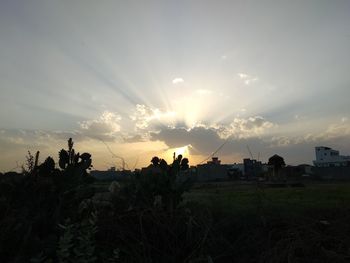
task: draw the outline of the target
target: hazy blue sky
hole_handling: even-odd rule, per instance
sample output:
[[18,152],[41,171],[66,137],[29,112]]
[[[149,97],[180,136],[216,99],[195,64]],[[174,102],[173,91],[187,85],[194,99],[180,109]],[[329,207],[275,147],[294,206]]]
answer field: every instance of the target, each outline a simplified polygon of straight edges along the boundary
[[1,151],[0,170],[7,170],[23,163],[26,150],[40,150],[44,156],[50,155],[57,159],[57,151],[66,145],[66,139],[72,136],[79,151],[91,151],[96,168],[102,169],[121,162],[112,158],[103,141],[108,145],[114,153],[125,158],[130,168],[147,165],[154,154],[171,160],[171,153],[175,150],[189,155],[191,165],[199,162],[227,140],[227,145],[217,154],[225,162],[240,162],[243,157],[249,157],[246,145],[264,161],[274,153],[282,155],[288,164],[311,163],[314,158],[314,146],[324,145],[336,148],[345,154],[350,154],[350,48],[350,1],[225,1],[221,0],[203,1],[163,1],[102,1],[72,0],[68,1],[0,0],[0,145]]

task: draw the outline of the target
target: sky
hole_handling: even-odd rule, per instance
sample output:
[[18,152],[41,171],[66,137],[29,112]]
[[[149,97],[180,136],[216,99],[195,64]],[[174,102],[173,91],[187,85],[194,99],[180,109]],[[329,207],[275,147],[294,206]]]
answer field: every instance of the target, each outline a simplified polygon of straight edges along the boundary
[[187,156],[192,166],[202,162],[223,145],[216,155],[225,163],[239,163],[244,158],[254,158],[266,162],[271,155],[280,154],[288,164],[312,163],[315,158],[314,147],[323,145],[340,150],[341,154],[350,155],[350,1],[325,1],[321,0],[289,1],[179,0],[175,1],[159,0],[98,1],[80,0],[59,1],[47,0],[0,0],[0,146],[1,152],[0,171],[19,170],[28,151],[41,151],[40,161],[51,155],[57,162],[59,149],[67,148],[67,140],[72,136],[77,152],[91,152],[94,167],[101,170],[113,166],[121,168],[123,158],[128,169],[146,167],[154,155],[171,162],[173,152]]

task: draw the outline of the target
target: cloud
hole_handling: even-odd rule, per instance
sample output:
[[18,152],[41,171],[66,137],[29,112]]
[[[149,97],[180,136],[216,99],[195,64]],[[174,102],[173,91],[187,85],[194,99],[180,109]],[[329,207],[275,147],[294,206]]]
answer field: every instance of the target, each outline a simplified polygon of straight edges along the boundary
[[180,78],[174,78],[172,81],[173,84],[179,84],[184,82],[184,79]]
[[57,156],[58,150],[66,146],[68,138],[71,137],[75,138],[70,132],[68,137],[66,137],[63,139],[58,138],[63,134],[59,131],[55,132],[51,131],[34,130],[12,129],[2,129],[0,139],[0,148],[4,149],[1,154],[2,154],[2,158],[0,160],[0,170],[8,171],[14,168],[18,171],[20,171],[20,167],[25,163],[25,157],[28,151],[34,153],[39,150],[40,154],[39,158],[41,162],[48,156],[53,156],[56,160]]
[[144,105],[138,104],[133,114],[129,116],[131,117],[130,118],[135,124],[135,129],[138,130],[143,130],[155,128],[152,126],[154,126],[161,125],[159,126],[165,125],[167,126],[172,125],[175,123],[175,119],[176,113],[171,111],[165,112],[157,108],[152,108],[148,106]]
[[270,147],[284,147],[293,145],[310,144],[314,145],[319,144],[334,144],[332,143],[338,144],[339,141],[347,141],[350,134],[350,124],[346,119],[344,122],[343,118],[340,123],[331,124],[323,131],[310,133],[308,134],[296,136],[274,136],[270,138]]
[[144,136],[140,134],[137,134],[133,135],[129,135],[123,136],[123,142],[128,143],[143,142],[148,140],[147,136]]
[[243,80],[243,81],[245,85],[249,85],[258,80],[258,78],[256,77],[251,76],[245,73],[239,73],[237,74],[240,79]]
[[317,135],[315,135],[313,136],[313,140],[328,140],[341,137],[348,137],[350,134],[350,124],[349,122],[345,120],[340,123],[337,123],[329,125],[327,129],[323,132]]
[[232,142],[237,141],[254,140],[264,133],[267,129],[277,126],[260,116],[254,116],[246,119],[240,118],[235,118],[231,123],[227,124],[213,125],[199,124],[192,128],[178,127],[165,127],[156,132],[150,132],[150,140],[158,140],[162,141],[171,148],[181,147],[182,146],[191,144],[193,147],[192,154],[208,154],[215,150],[220,145],[227,140]]
[[215,130],[211,128],[200,127],[196,127],[192,129],[178,128],[165,128],[158,132],[151,132],[150,134],[151,140],[157,141],[155,140],[163,141],[170,148],[176,148],[181,147],[185,145],[191,145],[190,154],[203,154],[209,153],[215,150],[224,140],[221,138],[219,136]]
[[121,129],[120,124],[121,118],[122,120],[121,116],[113,112],[108,111],[104,111],[101,116],[97,119],[84,121],[79,123],[80,125],[80,129],[81,133],[85,135],[94,139],[111,140],[113,140],[118,133]]
[[241,79],[245,79],[248,78],[248,75],[244,73],[238,73],[238,75]]
[[54,143],[60,140],[66,141],[69,137],[79,137],[79,133],[73,132],[49,131],[39,130],[17,129],[1,129],[0,145],[0,149],[1,147],[6,145],[6,149],[21,149],[25,151],[32,148],[46,148],[52,143]]
[[260,116],[255,116],[247,118],[241,118],[237,117],[228,125],[218,125],[214,126],[217,130],[218,134],[223,138],[227,138],[231,137],[236,138],[247,138],[257,136],[264,134],[266,130],[271,129],[269,128],[277,127],[277,125],[267,120]]
[[[0,149],[6,149],[0,162],[2,169],[12,169],[16,164],[16,159],[20,164],[24,162],[27,149],[33,152],[40,150],[42,158],[50,155],[57,159],[57,150],[66,146],[67,139],[71,137],[78,144],[77,148],[89,151],[93,154],[94,160],[98,160],[102,165],[106,153],[103,144],[94,142],[90,139],[101,139],[101,133],[104,140],[113,139],[117,136],[124,140],[114,142],[122,154],[128,155],[136,149],[154,150],[153,155],[160,155],[169,148],[178,148],[187,145],[192,145],[188,148],[191,160],[201,161],[213,152],[226,141],[225,145],[217,155],[227,163],[234,162],[241,162],[243,158],[250,157],[246,146],[249,145],[255,159],[260,152],[260,160],[265,161],[274,154],[282,155],[288,164],[309,163],[314,159],[314,147],[318,145],[328,146],[339,150],[346,155],[350,153],[348,141],[350,134],[350,122],[338,120],[338,123],[331,124],[322,131],[298,136],[289,136],[284,134],[270,135],[269,129],[274,128],[275,124],[260,116],[255,116],[247,118],[234,118],[231,123],[218,125],[200,124],[192,128],[188,128],[183,125],[169,126],[157,126],[153,123],[146,129],[131,133],[111,124],[119,121],[120,117],[114,113],[107,112],[97,119],[83,122],[84,127],[77,131],[46,131],[38,130],[0,129]],[[129,143],[134,143],[131,150]],[[160,146],[155,150],[154,145]],[[100,127],[108,127],[103,129]],[[100,149],[95,145],[99,145]]]

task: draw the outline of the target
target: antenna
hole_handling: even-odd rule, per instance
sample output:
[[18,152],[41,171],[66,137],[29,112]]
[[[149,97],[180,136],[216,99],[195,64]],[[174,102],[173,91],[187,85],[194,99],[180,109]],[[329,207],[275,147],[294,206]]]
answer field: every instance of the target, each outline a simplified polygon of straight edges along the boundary
[[212,157],[223,148],[223,146],[229,141],[226,139],[223,144],[221,144],[219,148],[215,149],[217,150],[215,151],[211,154],[205,159],[201,162],[198,164],[201,164],[206,161]]
[[121,160],[122,162],[122,170],[125,170],[125,166],[127,166],[128,168],[128,166],[123,157],[117,155],[113,153],[111,149],[106,143],[106,142],[101,139],[100,139],[104,144],[109,152],[111,153],[112,157],[113,158],[117,158]]
[[249,153],[252,159],[254,159],[253,155],[248,145],[246,146]]

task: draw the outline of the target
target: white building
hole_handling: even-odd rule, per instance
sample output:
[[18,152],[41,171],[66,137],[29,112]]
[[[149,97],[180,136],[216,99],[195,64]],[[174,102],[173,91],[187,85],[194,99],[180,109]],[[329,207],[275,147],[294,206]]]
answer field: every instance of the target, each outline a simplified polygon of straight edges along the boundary
[[318,146],[316,147],[315,148],[316,158],[313,162],[316,167],[335,167],[346,166],[350,166],[350,156],[345,156],[339,155],[339,151],[331,149],[332,148],[322,146]]

